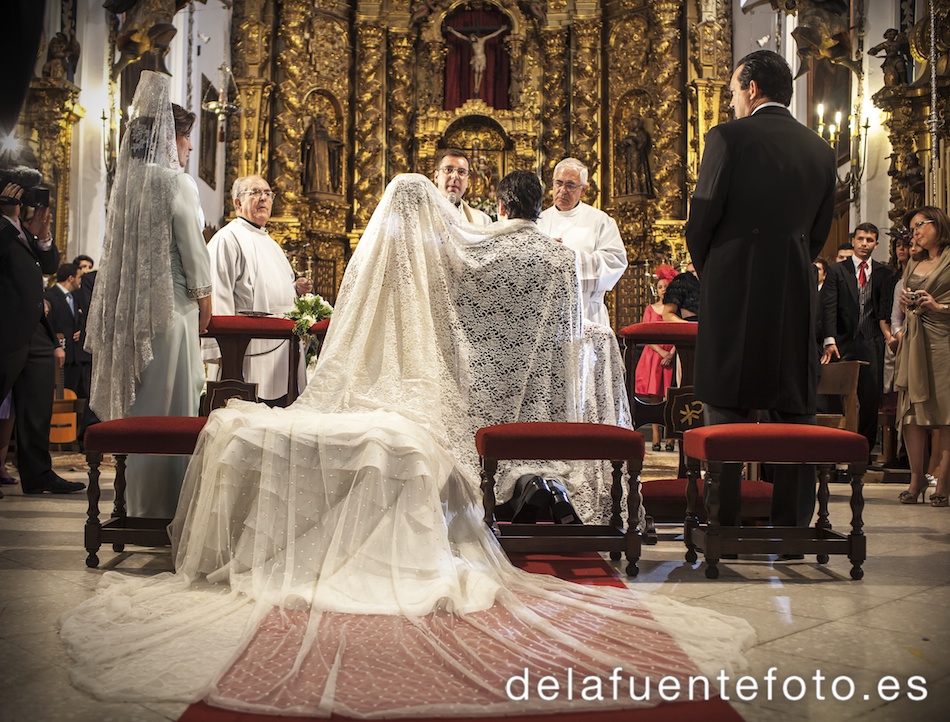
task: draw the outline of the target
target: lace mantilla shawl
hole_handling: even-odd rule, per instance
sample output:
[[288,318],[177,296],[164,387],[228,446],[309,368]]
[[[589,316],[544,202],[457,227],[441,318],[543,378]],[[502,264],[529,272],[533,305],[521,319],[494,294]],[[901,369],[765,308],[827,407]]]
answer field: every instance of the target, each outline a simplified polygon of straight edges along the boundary
[[168,76],[146,70],[142,75],[133,100],[131,117],[120,147],[116,174],[109,203],[102,259],[87,323],[87,349],[92,355],[92,386],[90,405],[102,421],[126,417],[135,400],[137,380],[153,358],[152,340],[170,328],[174,303],[170,255],[172,232],[172,205],[178,186],[179,165]]
[[475,488],[479,484],[473,437],[480,426],[518,421],[582,421],[580,349],[582,325],[574,253],[537,231],[534,223],[517,219],[479,228],[463,222],[426,177],[405,174],[394,180],[360,241],[342,283],[336,311],[313,380],[295,405],[325,412],[393,410],[421,424],[461,462]]

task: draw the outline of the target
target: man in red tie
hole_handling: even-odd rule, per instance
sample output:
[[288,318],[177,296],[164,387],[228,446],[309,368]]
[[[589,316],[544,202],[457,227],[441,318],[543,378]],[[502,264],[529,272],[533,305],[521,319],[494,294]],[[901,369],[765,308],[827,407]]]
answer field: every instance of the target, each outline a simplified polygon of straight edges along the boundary
[[877,415],[882,393],[884,341],[878,320],[889,317],[890,309],[882,308],[882,299],[895,283],[892,272],[885,266],[870,257],[878,244],[879,229],[871,223],[862,223],[856,227],[852,243],[854,252],[851,257],[830,267],[820,295],[822,312],[823,354],[820,363],[827,364],[839,359],[867,361],[869,365],[861,368],[858,388],[859,410],[858,431],[868,439],[869,448],[873,449],[877,435]]

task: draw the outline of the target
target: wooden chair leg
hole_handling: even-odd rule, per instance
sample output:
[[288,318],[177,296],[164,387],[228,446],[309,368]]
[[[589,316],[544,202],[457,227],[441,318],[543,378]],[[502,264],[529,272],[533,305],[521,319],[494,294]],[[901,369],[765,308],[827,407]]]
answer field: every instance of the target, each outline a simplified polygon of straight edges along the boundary
[[100,464],[102,460],[102,453],[97,451],[87,451],[86,456],[88,471],[87,501],[88,499],[87,518],[84,529],[84,545],[87,552],[86,564],[90,569],[98,566],[99,560],[97,553],[101,545],[101,524],[99,520],[99,510],[98,505],[101,494],[99,485],[100,471]]
[[[114,507],[112,517],[124,520],[127,518],[127,512],[125,496],[127,487],[127,478],[126,474],[127,464],[127,454],[115,454],[114,457],[116,463],[115,492]],[[118,553],[124,551],[125,545],[121,543],[113,543],[113,551]]]
[[495,488],[495,476],[497,469],[497,460],[492,458],[483,458],[481,460],[481,485],[484,513],[484,522],[492,531],[498,537],[499,531],[495,520],[494,511],[496,503]]
[[695,545],[692,536],[693,530],[699,528],[698,503],[698,485],[700,478],[699,468],[693,459],[688,459],[686,470],[686,517],[684,521],[684,542],[687,548],[685,558],[688,563],[694,563],[698,558]]
[[719,516],[720,510],[720,477],[722,470],[722,463],[709,462],[705,463],[706,479],[704,499],[707,517],[704,552],[707,566],[705,574],[708,579],[715,579],[719,577],[718,563],[721,557],[721,537]]
[[[642,470],[642,460],[627,460],[628,502],[628,522],[626,532],[626,551],[627,565],[625,571],[628,576],[635,577],[639,574],[638,562],[640,557],[641,547],[639,512],[642,501],[642,493],[640,487],[640,474]],[[619,487],[619,476],[622,472],[622,462],[614,462],[615,484]]]
[[850,464],[849,469],[852,490],[850,504],[852,511],[851,532],[849,536],[849,559],[852,563],[850,575],[855,581],[863,578],[864,572],[861,567],[866,558],[866,538],[863,531],[863,511],[864,507],[863,490],[863,477],[866,471],[866,464]]
[[[819,530],[828,531],[832,531],[832,526],[829,519],[829,506],[830,494],[829,485],[830,479],[835,470],[834,465],[820,465],[818,469],[818,490],[817,494],[818,508],[818,515],[815,528]],[[826,564],[829,560],[829,554],[817,554],[817,562],[820,564]]]

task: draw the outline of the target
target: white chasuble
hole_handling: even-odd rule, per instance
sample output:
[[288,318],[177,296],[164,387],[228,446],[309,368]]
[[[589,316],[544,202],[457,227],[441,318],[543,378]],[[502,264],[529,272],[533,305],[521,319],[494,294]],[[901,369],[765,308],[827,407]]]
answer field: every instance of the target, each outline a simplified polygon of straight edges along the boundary
[[[296,295],[294,286],[295,274],[283,250],[264,230],[238,216],[211,238],[208,248],[211,257],[214,315],[235,315],[247,311],[264,312],[281,316],[293,306]],[[258,384],[258,396],[262,399],[276,399],[286,395],[290,346],[290,340],[255,339],[250,342],[245,355],[244,374],[246,382]],[[221,356],[216,341],[206,340],[204,344],[204,360],[212,362]],[[217,379],[217,364],[209,363],[209,377]],[[303,372],[298,374],[301,391],[307,381]]]

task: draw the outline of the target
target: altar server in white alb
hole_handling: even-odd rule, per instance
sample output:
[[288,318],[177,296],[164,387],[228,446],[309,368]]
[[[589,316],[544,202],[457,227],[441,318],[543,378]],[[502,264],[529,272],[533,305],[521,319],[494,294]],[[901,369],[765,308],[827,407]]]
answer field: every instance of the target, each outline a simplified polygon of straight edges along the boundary
[[576,253],[581,286],[584,318],[606,326],[611,324],[604,301],[604,295],[616,285],[628,264],[626,253],[616,222],[605,213],[580,201],[588,187],[588,168],[576,158],[567,158],[556,164],[553,176],[554,205],[542,212],[538,222],[539,230],[564,244]]
[[[274,194],[266,180],[258,175],[237,178],[232,188],[232,197],[237,217],[215,234],[208,245],[212,269],[213,306],[215,315],[234,315],[244,312],[264,312],[281,315],[293,306],[296,296],[311,292],[313,283],[307,278],[297,278],[282,248],[268,233],[265,227],[272,213]],[[258,397],[263,401],[280,403],[287,394],[290,340],[253,339],[248,346],[244,366],[245,381],[258,384]],[[205,340],[203,348],[204,360],[209,363],[209,378],[218,379],[220,352],[215,341]],[[299,375],[299,388],[304,389],[306,379],[302,361]]]

